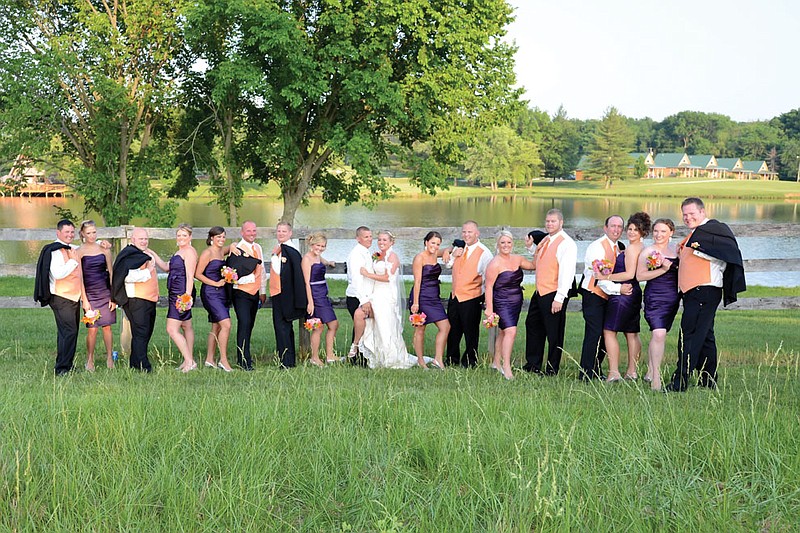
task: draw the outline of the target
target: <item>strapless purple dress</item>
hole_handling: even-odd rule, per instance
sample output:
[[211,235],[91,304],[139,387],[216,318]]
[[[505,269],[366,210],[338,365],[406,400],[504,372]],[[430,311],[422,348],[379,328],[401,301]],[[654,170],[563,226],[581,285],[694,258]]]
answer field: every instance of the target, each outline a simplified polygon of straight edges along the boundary
[[672,263],[668,271],[647,282],[644,291],[644,315],[651,331],[655,329],[662,329],[670,330],[679,307],[678,274],[678,258],[668,258]]
[[[642,302],[642,293],[641,288],[638,282],[635,278],[627,282],[632,285],[633,291],[631,295],[613,295],[609,296],[605,317],[604,329],[616,332],[633,333],[638,333],[640,330],[640,318]],[[617,257],[614,268],[613,273],[616,273],[625,271],[625,252],[623,251]]]
[[515,271],[504,271],[499,274],[495,281],[493,289],[493,308],[495,313],[500,316],[499,329],[505,329],[517,325],[522,307],[523,299],[523,293],[521,285],[523,278],[523,270],[520,268]]
[[[218,287],[202,284],[200,292],[203,306],[208,313],[208,319],[209,323],[217,323],[230,318],[228,293],[226,286]],[[225,263],[223,260],[213,259],[208,262],[203,272],[206,277],[214,281],[220,281],[222,278],[221,270]]]
[[[181,256],[174,254],[168,263],[170,268],[167,281],[168,299],[169,304],[168,307],[167,317],[181,321],[191,320],[192,316],[191,309],[181,313],[175,306],[178,297],[184,294],[186,290],[186,275],[185,262]],[[192,286],[192,297],[195,297],[195,290]]]
[[311,316],[315,318],[319,318],[324,324],[337,320],[337,318],[328,295],[328,287],[325,279],[326,267],[321,263],[314,263],[311,267],[310,276],[309,280],[314,307],[314,312]]
[[[441,265],[437,263],[432,265],[423,265],[420,286],[419,311],[426,315],[425,324],[434,323],[446,319],[447,315],[441,301],[440,292],[440,282],[439,278],[442,271]],[[413,286],[409,296],[408,305],[409,309],[415,301]]]
[[86,325],[90,328],[96,328],[105,326],[109,326],[116,323],[116,311],[110,311],[108,306],[111,298],[110,277],[107,267],[106,258],[102,253],[101,255],[83,256],[81,260],[82,273],[87,296],[92,308],[100,311],[101,317],[92,325]]

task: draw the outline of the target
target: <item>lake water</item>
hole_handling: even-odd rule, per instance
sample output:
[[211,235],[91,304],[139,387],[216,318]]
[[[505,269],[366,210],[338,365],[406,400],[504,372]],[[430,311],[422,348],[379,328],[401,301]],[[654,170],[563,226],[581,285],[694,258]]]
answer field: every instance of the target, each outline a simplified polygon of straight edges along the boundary
[[[409,226],[431,227],[458,226],[466,219],[476,219],[481,225],[494,226],[541,227],[546,211],[554,207],[563,210],[567,228],[585,228],[600,227],[609,214],[618,213],[624,216],[643,209],[653,218],[670,217],[680,226],[680,199],[645,199],[549,198],[523,193],[516,196],[505,196],[445,199],[395,199],[382,203],[372,210],[360,205],[328,205],[315,198],[297,212],[295,225],[313,228],[354,228],[363,224],[375,229]],[[730,200],[708,200],[705,205],[709,216],[731,223],[800,223],[800,202],[754,202]],[[2,198],[0,202],[0,227],[37,228],[53,227],[57,219],[55,206],[69,209],[80,215],[83,205],[80,199]],[[800,236],[771,239],[742,237],[740,243],[745,259],[797,257],[800,241]],[[198,226],[225,225],[225,219],[218,207],[202,200],[182,201],[178,210],[178,221]],[[240,212],[239,220],[252,219],[260,226],[272,226],[282,213],[282,201],[272,198],[254,198],[246,200]],[[33,263],[43,243],[33,242],[0,243],[0,261],[7,263]],[[748,283],[764,285],[800,286],[800,273],[795,272],[748,273]],[[331,240],[326,257],[342,261],[352,246],[352,241]],[[407,263],[421,247],[421,243],[399,242],[396,247],[403,260]],[[153,249],[168,256],[174,248],[174,242],[153,242]],[[579,242],[579,258],[583,253],[588,242]],[[203,240],[196,240],[195,246],[202,250]],[[484,237],[484,242],[492,248],[491,238]]]

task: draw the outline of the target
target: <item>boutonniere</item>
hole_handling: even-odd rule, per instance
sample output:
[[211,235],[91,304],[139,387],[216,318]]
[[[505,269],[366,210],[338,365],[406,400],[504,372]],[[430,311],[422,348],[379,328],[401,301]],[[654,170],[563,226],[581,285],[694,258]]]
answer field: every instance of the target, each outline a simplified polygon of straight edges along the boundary
[[701,245],[697,242],[694,242],[690,244],[690,248],[691,247],[695,249],[698,249],[700,246]]
[[281,257],[281,263],[285,263],[287,262],[287,258],[285,257]]

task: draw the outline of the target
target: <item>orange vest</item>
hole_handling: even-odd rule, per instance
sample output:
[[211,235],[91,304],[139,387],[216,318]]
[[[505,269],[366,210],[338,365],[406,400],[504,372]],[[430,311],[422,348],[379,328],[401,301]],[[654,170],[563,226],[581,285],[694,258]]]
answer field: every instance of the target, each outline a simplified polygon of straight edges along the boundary
[[[258,265],[253,273],[255,277],[254,282],[245,284],[240,283],[236,285],[236,288],[252,295],[258,294],[260,290],[263,277],[263,263]],[[259,252],[259,248],[254,243],[249,246],[250,248],[249,252],[254,257],[258,259],[262,259],[261,255]]]
[[158,302],[159,291],[157,275],[153,261],[150,261],[147,268],[150,270],[151,277],[147,282],[133,283],[133,297],[142,299],[154,302]]
[[[604,238],[601,242],[605,253],[604,258],[612,264],[612,267],[615,263],[617,255],[608,240]],[[590,277],[588,286],[593,293],[604,299],[608,299],[608,295],[599,287],[597,285],[597,281],[592,273]],[[587,266],[591,268],[591,264]]]
[[468,258],[466,255],[466,248],[463,254],[454,261],[452,272],[452,292],[455,298],[460,302],[467,301],[481,296],[482,292],[483,280],[482,276],[478,272],[478,266],[480,258],[483,252],[483,248],[476,246]]
[[564,236],[560,235],[551,242],[549,235],[542,248],[537,252],[536,271],[536,290],[541,295],[547,295],[558,290],[559,265],[556,255],[558,247],[564,240]]
[[[281,285],[280,274],[275,271],[273,267],[272,262],[270,262],[269,292],[271,297],[273,297],[281,293]],[[282,256],[278,256],[279,260],[283,257]]]
[[678,271],[678,285],[681,292],[686,293],[697,286],[707,285],[711,283],[711,262],[694,254],[694,249],[685,245],[691,234],[683,240],[679,246],[679,255],[680,259]]
[[[54,280],[54,289],[53,294],[58,296],[75,302],[79,300],[81,296],[80,265],[80,263],[71,273],[64,278],[60,279]],[[65,263],[69,260],[65,249],[58,250],[63,254]]]

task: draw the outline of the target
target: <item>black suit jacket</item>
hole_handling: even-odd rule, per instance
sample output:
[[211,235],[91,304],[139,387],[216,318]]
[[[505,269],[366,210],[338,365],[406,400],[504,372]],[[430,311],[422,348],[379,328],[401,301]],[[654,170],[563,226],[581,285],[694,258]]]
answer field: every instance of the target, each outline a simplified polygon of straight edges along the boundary
[[123,306],[127,304],[128,298],[125,287],[125,278],[128,274],[130,270],[137,269],[152,258],[151,257],[131,244],[121,250],[114,262],[112,270],[113,271],[111,293],[111,300],[119,306]]
[[281,292],[282,298],[279,299],[283,316],[290,320],[298,319],[305,317],[308,304],[305,282],[302,270],[301,263],[302,259],[300,253],[294,248],[285,244],[281,244],[281,251],[282,262],[280,275],[281,285]]
[[696,227],[686,245],[717,259],[724,261],[728,264],[723,274],[723,301],[724,307],[737,300],[737,293],[746,291],[746,283],[741,252],[735,237],[729,226],[714,219],[710,219],[706,223]]
[[49,305],[52,296],[50,290],[49,274],[52,256],[52,252],[58,250],[71,247],[63,243],[56,241],[45,246],[41,252],[37,263],[35,280],[34,295],[34,301],[39,302],[42,307]]

